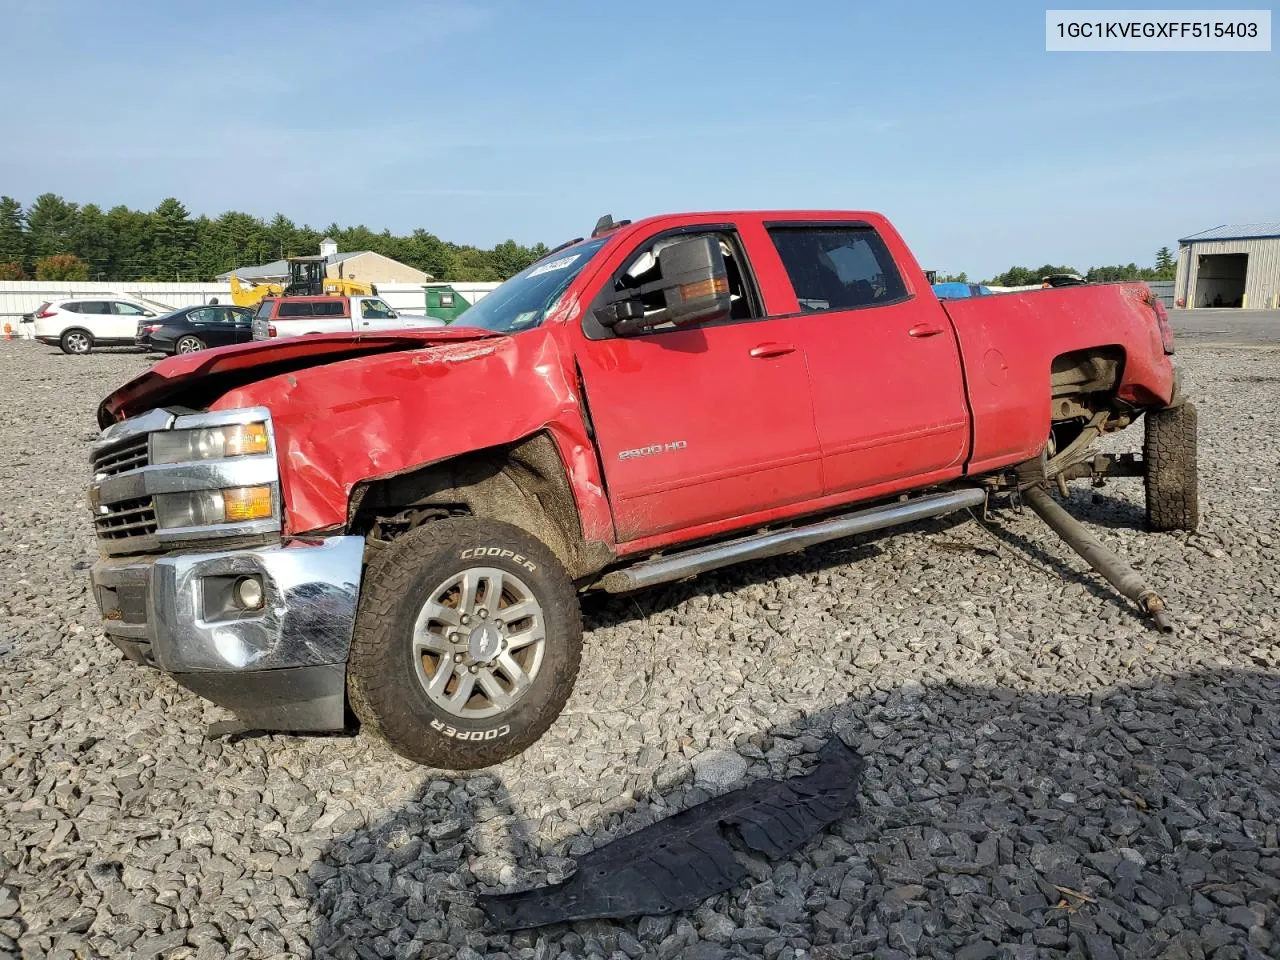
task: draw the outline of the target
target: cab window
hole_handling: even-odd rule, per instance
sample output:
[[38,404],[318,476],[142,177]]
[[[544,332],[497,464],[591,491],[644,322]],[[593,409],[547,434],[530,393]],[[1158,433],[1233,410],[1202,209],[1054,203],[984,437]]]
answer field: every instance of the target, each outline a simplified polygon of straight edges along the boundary
[[846,309],[882,305],[906,299],[906,290],[902,278],[883,240],[873,227],[866,225],[845,225],[795,226],[774,224],[767,228],[790,280],[801,310],[805,312]]
[[365,319],[385,319],[392,318],[396,315],[385,303],[380,300],[372,299],[366,299],[361,301],[361,316]]

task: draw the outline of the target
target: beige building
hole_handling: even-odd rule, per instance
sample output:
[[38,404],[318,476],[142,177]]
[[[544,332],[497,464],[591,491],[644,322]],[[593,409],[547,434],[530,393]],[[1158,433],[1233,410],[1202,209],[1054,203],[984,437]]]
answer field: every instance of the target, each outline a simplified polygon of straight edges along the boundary
[[[320,254],[326,258],[326,276],[349,279],[373,284],[394,283],[422,284],[435,278],[429,274],[376,252],[366,251],[338,253],[336,241],[327,238],[320,244]],[[233,273],[241,280],[257,283],[287,280],[289,276],[288,262],[282,259],[267,264],[239,267],[218,276],[218,281],[227,282]]]

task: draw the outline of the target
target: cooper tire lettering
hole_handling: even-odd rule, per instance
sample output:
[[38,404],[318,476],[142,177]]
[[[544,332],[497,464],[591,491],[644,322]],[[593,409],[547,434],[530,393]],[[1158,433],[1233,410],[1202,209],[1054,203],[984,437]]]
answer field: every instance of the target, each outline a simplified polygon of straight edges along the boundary
[[[458,770],[480,769],[514,756],[540,737],[561,711],[576,679],[581,653],[581,623],[576,589],[554,554],[531,533],[502,521],[459,516],[427,523],[397,538],[368,565],[347,669],[347,689],[350,705],[366,731],[379,736],[405,758],[436,768]],[[414,661],[415,624],[424,603],[439,585],[468,567],[495,567],[528,579],[524,586],[535,594],[544,620],[546,648],[542,668],[520,701],[497,716],[466,718],[452,717],[425,692],[419,675],[423,666]]]
[[430,723],[431,728],[441,733],[445,736],[462,741],[478,742],[483,741],[489,741],[505,737],[510,734],[510,725],[506,724],[486,730],[466,731],[461,731],[438,720],[433,719]]
[[470,547],[461,551],[458,555],[461,560],[481,559],[491,557],[503,559],[510,559],[531,573],[535,573],[539,570],[538,565],[523,555],[509,549],[496,547]]

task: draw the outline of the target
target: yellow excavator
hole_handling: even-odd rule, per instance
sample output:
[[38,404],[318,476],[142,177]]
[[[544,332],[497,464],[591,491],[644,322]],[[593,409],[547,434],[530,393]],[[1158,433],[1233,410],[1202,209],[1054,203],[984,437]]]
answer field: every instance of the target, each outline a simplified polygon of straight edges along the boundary
[[324,256],[298,256],[287,258],[290,274],[289,282],[285,284],[276,282],[256,283],[241,281],[234,273],[230,276],[231,298],[235,306],[254,306],[266,297],[331,295],[338,296],[376,295],[376,288],[373,284],[346,278],[325,276],[327,261]]

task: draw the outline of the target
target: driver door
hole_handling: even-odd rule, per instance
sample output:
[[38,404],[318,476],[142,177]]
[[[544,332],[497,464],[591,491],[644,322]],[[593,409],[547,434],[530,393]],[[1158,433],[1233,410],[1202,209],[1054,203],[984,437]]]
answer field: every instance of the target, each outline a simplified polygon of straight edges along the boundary
[[[578,361],[613,511],[617,538],[624,542],[726,520],[819,496],[821,489],[820,455],[804,354],[790,340],[786,321],[767,319],[736,229],[729,225],[674,232],[678,239],[707,234],[716,236],[726,257],[734,309],[728,319],[619,337],[595,323],[591,310],[584,311]],[[672,232],[641,240],[606,284],[606,290],[637,286],[658,278],[654,247],[672,236]]]

